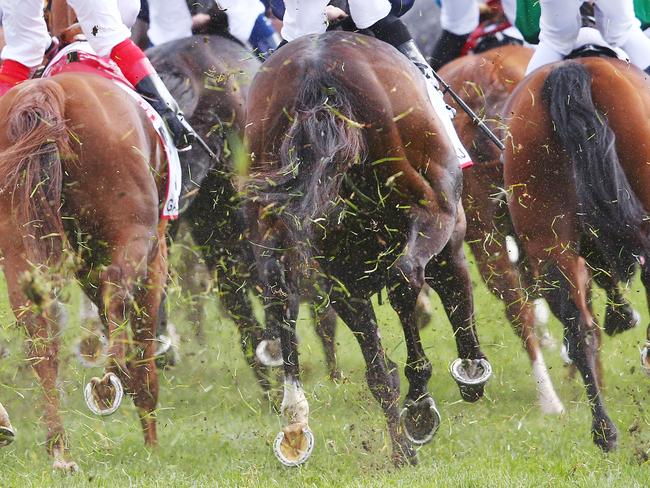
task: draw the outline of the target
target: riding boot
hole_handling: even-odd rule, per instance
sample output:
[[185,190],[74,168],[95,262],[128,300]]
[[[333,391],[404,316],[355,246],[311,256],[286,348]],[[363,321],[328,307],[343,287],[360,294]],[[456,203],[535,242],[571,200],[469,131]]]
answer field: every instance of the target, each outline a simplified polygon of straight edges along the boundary
[[438,39],[431,55],[431,66],[435,71],[444,65],[460,56],[462,50],[469,36],[470,35],[457,35],[443,29],[441,36]]
[[168,128],[177,149],[181,151],[190,149],[192,143],[197,137],[195,132],[186,120],[177,103],[168,90],[144,53],[131,40],[127,39],[114,47],[110,56],[118,65],[125,77],[134,87],[139,94],[149,102],[153,109],[160,114]]
[[9,59],[4,59],[0,68],[0,96],[4,95],[4,94],[16,85],[28,79],[31,71],[30,68],[16,61]]

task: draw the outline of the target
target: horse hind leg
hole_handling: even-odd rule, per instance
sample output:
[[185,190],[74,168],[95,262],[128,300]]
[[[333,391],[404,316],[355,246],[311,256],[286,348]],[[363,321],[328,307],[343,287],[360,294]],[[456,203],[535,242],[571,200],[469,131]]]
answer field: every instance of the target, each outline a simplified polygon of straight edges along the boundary
[[337,317],[335,312],[331,305],[318,306],[317,304],[312,304],[312,313],[315,324],[315,330],[320,339],[322,344],[330,379],[337,381],[342,379],[342,373],[338,367],[335,343],[336,323]]
[[131,310],[131,326],[133,333],[133,350],[127,363],[130,380],[130,391],[141,421],[146,446],[155,446],[157,442],[156,423],[156,411],[159,390],[157,366],[155,360],[158,343],[157,338],[157,328],[162,300],[167,277],[167,253],[164,232],[165,225],[161,223],[158,238],[159,245],[153,258],[149,263],[146,282],[138,288],[135,298],[136,307]]
[[[60,413],[60,393],[57,385],[58,369],[58,356],[60,344],[57,319],[59,315],[52,303],[48,305],[44,303],[49,297],[40,296],[40,304],[35,304],[35,293],[30,292],[31,301],[25,293],[25,288],[32,285],[25,283],[25,276],[35,276],[36,271],[26,262],[20,249],[14,247],[14,253],[5,252],[4,271],[12,307],[18,323],[24,327],[28,335],[27,346],[28,360],[38,377],[43,391],[45,407],[44,419],[47,428],[46,449],[54,459],[53,469],[75,473],[79,468],[70,455],[67,439]],[[8,426],[3,423],[6,438]],[[33,277],[30,282],[41,279]],[[3,245],[4,250],[12,248]]]

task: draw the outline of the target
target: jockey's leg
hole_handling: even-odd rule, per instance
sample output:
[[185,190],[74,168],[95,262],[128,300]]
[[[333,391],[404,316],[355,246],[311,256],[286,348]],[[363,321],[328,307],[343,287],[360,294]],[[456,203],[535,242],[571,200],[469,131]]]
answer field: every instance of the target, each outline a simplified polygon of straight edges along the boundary
[[192,18],[186,0],[149,0],[149,26],[148,35],[149,39],[153,45],[157,45],[174,40],[192,36]]
[[468,37],[479,24],[479,7],[476,0],[443,0],[441,5],[440,20],[441,26],[443,30],[437,42],[431,55],[431,66],[436,70],[445,64],[460,56],[463,47]]
[[51,42],[43,16],[43,2],[39,0],[24,0],[20,2],[13,0],[0,0],[0,4],[3,14],[2,22],[6,44],[2,51],[2,66],[0,70],[0,96],[17,84],[29,78],[32,69],[38,66],[41,62],[45,51]]
[[[188,149],[195,138],[195,133],[185,120],[179,106],[161,80],[143,51],[131,41],[129,28],[124,24],[119,7],[118,0],[68,0],[68,4],[72,7],[91,46],[101,56],[110,56],[117,64],[126,78],[163,118],[173,137],[177,149]],[[139,4],[139,0],[131,3]]]
[[283,39],[289,42],[301,36],[313,34],[320,34],[326,32],[327,24],[325,10],[328,4],[328,0],[284,0],[285,12],[281,34]]
[[453,126],[451,119],[451,113],[448,109],[432,69],[428,64],[412,38],[410,33],[404,23],[391,12],[391,5],[389,0],[349,0],[349,4],[352,18],[357,26],[362,29],[366,28],[373,33],[375,37],[394,46],[408,58],[423,74],[426,80],[429,97],[435,112],[439,116],[447,134],[455,147],[460,167],[471,164],[471,159],[462,144]]
[[643,70],[648,70],[650,66],[650,39],[646,37],[641,29],[641,23],[635,16],[633,0],[597,0],[595,14],[597,26],[603,37],[611,46],[621,48],[629,55],[631,63]]
[[536,69],[546,64],[556,62],[561,60],[572,51],[581,26],[581,18],[579,9],[583,0],[540,0],[541,8],[539,43],[527,67],[526,74],[530,73]]
[[216,0],[220,7],[226,10],[228,17],[228,21],[230,33],[241,42],[245,44],[248,43],[265,58],[272,50],[276,48],[279,42],[279,36],[271,24],[269,19],[265,16],[265,6],[258,0]]

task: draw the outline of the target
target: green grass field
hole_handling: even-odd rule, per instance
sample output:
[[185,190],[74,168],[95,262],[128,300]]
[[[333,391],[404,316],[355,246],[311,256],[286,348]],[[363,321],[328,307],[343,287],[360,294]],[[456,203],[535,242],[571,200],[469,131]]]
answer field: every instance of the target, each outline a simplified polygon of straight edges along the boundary
[[[92,417],[83,403],[82,386],[99,370],[84,370],[72,358],[70,345],[81,330],[73,312],[72,325],[65,330],[61,374],[64,415],[74,457],[82,470],[70,478],[53,472],[44,448],[39,385],[24,360],[22,331],[16,329],[6,303],[5,284],[0,285],[2,340],[11,353],[0,362],[0,399],[8,409],[17,432],[16,442],[0,451],[0,487],[47,486],[281,486],[285,487],[324,486],[555,487],[559,486],[622,487],[650,486],[650,417],[648,401],[650,381],[639,368],[638,350],[645,333],[645,325],[618,338],[605,338],[602,354],[606,372],[606,399],[610,414],[619,428],[619,450],[604,456],[592,443],[589,431],[590,415],[581,381],[568,379],[557,350],[546,350],[546,360],[567,413],[561,417],[542,417],[536,405],[536,395],[527,357],[504,317],[503,306],[476,280],[476,298],[479,332],[484,349],[495,370],[484,399],[476,404],[463,404],[447,368],[456,355],[450,325],[436,301],[436,318],[422,335],[435,371],[429,386],[443,417],[443,424],[433,442],[419,450],[419,467],[396,470],[391,465],[383,415],[366,387],[363,361],[354,338],[342,323],[337,333],[339,362],[347,380],[335,385],[328,379],[322,353],[310,322],[303,320],[299,323],[303,377],[311,408],[311,427],[317,439],[312,459],[301,468],[283,468],[272,454],[271,443],[282,423],[264,399],[242,357],[233,323],[223,319],[214,305],[209,311],[207,345],[199,347],[182,318],[183,304],[177,304],[172,314],[184,335],[181,365],[162,374],[159,419],[159,448],[145,450],[133,403],[127,400],[114,416],[103,419]],[[396,315],[386,304],[378,309],[384,344],[392,359],[403,367],[406,353]],[[628,295],[643,315],[643,325],[649,322],[644,296],[637,282]],[[550,323],[555,338],[561,338],[558,322]],[[597,311],[603,310],[603,296],[598,294]]]

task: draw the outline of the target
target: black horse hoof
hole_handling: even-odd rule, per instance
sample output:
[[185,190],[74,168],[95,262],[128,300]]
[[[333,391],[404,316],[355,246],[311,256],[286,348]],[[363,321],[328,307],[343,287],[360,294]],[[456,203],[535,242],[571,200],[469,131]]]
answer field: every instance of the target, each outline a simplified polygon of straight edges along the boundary
[[475,402],[483,397],[485,385],[491,376],[492,372],[492,368],[487,359],[459,359],[454,360],[450,367],[451,374],[459,387],[461,395],[464,401],[471,402]]
[[435,435],[441,423],[441,417],[434,401],[430,396],[415,401],[406,399],[400,418],[401,424],[405,435],[409,441],[416,445],[423,445],[431,441]]
[[603,419],[595,420],[592,427],[593,442],[605,452],[609,452],[615,449],[617,445],[617,429],[611,420],[607,418]]
[[604,329],[607,335],[612,336],[629,330],[635,327],[640,323],[641,315],[628,304],[614,306],[610,304],[607,306],[604,327]]
[[280,339],[265,340],[260,341],[256,348],[256,356],[260,363],[268,367],[278,367],[284,364],[282,355]]

